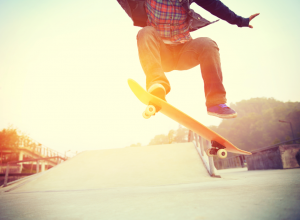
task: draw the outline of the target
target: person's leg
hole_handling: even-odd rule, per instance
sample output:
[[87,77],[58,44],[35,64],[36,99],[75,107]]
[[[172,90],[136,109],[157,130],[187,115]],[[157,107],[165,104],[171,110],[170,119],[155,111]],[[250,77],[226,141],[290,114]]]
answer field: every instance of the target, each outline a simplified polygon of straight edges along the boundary
[[141,29],[138,33],[137,38],[137,42],[140,62],[146,76],[146,89],[149,90],[155,84],[160,84],[166,89],[166,94],[170,92],[170,85],[168,80],[166,77],[164,72],[168,72],[173,70],[174,66],[174,60],[172,51],[165,45],[157,32],[153,27],[148,26]]
[[181,70],[186,70],[194,67],[200,64],[201,71],[204,82],[204,86],[206,101],[206,106],[209,107],[217,105],[226,103],[226,92],[222,82],[223,78],[222,77],[221,64],[220,60],[219,49],[217,45],[214,41],[209,38],[200,38],[194,39],[186,43],[180,51],[178,56],[178,60],[177,65],[174,69]]

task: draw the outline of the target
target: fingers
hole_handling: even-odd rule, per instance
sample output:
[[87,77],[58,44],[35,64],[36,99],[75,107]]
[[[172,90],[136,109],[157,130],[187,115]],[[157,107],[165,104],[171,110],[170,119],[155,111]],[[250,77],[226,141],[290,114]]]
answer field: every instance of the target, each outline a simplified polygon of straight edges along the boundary
[[[252,15],[249,17],[249,22],[253,19],[261,13],[257,13]],[[253,26],[249,24],[248,26],[249,28],[253,28]]]
[[252,15],[249,17],[250,22],[253,18],[254,18],[260,14],[261,13],[257,13]]

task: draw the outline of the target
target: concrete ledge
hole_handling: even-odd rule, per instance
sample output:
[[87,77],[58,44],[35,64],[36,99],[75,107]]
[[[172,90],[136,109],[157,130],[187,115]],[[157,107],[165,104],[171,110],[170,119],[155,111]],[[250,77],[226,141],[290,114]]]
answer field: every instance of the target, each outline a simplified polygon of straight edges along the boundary
[[284,145],[278,146],[264,150],[255,152],[250,156],[247,156],[246,159],[248,167],[248,170],[255,170],[276,169],[282,169],[299,168],[299,164],[297,163],[296,156],[297,153],[300,149],[300,145],[298,144],[293,144],[291,145]]
[[285,145],[279,146],[279,148],[281,156],[283,167],[284,169],[293,168],[298,168],[300,167],[296,159],[296,155],[297,153],[300,149],[300,144],[294,144],[292,145]]

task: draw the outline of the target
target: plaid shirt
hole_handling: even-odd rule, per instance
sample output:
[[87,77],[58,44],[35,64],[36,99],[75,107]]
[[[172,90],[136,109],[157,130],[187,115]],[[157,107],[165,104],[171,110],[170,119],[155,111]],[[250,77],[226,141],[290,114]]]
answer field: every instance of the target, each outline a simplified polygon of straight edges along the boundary
[[183,7],[180,4],[178,0],[146,0],[146,10],[148,18],[147,25],[152,26],[156,29],[165,43],[183,43],[188,41],[192,39],[189,32],[189,26],[187,22],[187,14]]

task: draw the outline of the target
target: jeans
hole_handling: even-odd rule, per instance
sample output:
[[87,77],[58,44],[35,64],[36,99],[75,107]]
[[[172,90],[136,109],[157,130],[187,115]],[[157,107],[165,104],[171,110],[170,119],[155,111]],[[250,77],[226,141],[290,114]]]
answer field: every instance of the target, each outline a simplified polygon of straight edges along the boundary
[[138,32],[137,39],[138,49],[140,62],[146,76],[146,90],[152,85],[156,83],[161,83],[165,88],[168,95],[171,89],[169,81],[166,77],[165,72],[169,72],[173,70],[185,70],[190,69],[200,64],[201,71],[204,82],[204,86],[206,101],[206,106],[210,107],[214,105],[226,103],[226,92],[222,82],[223,81],[220,60],[219,49],[216,43],[209,38],[201,37],[202,38],[197,38],[182,44],[170,45],[164,43],[154,27],[146,26]]

